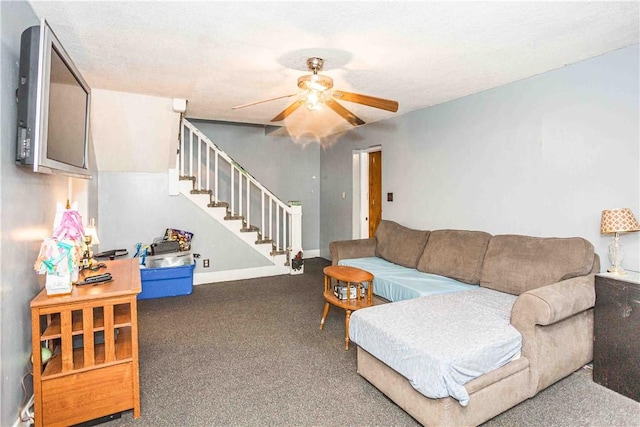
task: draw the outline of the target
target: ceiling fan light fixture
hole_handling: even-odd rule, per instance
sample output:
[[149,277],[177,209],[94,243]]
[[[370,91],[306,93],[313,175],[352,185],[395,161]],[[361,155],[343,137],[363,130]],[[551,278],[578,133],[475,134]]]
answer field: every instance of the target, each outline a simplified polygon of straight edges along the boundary
[[333,87],[333,79],[327,76],[315,74],[302,76],[298,78],[298,87],[304,90],[325,91]]
[[[313,57],[307,60],[307,65],[312,74],[298,77],[298,87],[305,92],[299,94],[298,98],[273,118],[270,122],[276,122],[284,120],[304,104],[308,110],[321,110],[323,105],[337,114],[353,126],[360,126],[366,123],[342,105],[338,100],[355,103],[396,113],[398,109],[398,101],[374,97],[356,93],[340,91],[326,92],[333,87],[333,78],[318,74],[324,63],[323,58]],[[292,94],[269,99],[265,101],[260,101],[233,107],[235,109],[296,95]]]
[[325,96],[323,91],[308,90],[305,99],[305,105],[308,109],[313,111],[317,111],[321,109],[322,105],[325,101]]

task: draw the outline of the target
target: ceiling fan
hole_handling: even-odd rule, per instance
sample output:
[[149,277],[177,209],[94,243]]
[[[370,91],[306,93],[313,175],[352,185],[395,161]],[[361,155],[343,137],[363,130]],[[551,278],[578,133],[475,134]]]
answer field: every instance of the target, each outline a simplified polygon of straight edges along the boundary
[[271,122],[282,121],[302,105],[311,110],[319,110],[323,104],[327,106],[351,124],[357,126],[365,124],[365,122],[336,101],[339,100],[356,103],[397,113],[399,102],[391,100],[338,90],[328,93],[333,87],[333,79],[325,75],[317,74],[322,70],[324,59],[316,57],[312,57],[307,60],[307,65],[312,74],[298,77],[298,87],[305,92],[276,97],[266,100],[236,106],[231,109],[237,109],[288,97],[299,95],[299,98],[274,117]]

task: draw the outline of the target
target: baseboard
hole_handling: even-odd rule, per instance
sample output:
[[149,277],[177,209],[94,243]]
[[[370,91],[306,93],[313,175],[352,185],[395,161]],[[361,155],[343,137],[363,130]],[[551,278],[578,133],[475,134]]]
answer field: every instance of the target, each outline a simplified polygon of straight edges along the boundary
[[313,258],[320,257],[320,251],[319,249],[315,249],[313,250],[304,250],[303,253],[303,257],[306,258]]
[[[240,280],[262,277],[267,277],[288,274],[290,274],[289,268],[285,266],[274,266],[265,266],[242,269],[210,272],[198,272],[194,273],[194,285]],[[304,252],[304,258],[312,258],[319,257],[320,252],[318,248],[314,250],[309,250]]]
[[264,266],[244,269],[220,271],[215,272],[197,273],[194,274],[194,285],[222,282],[228,281],[241,280],[262,277],[266,277],[280,275],[289,274],[289,269],[285,266]]

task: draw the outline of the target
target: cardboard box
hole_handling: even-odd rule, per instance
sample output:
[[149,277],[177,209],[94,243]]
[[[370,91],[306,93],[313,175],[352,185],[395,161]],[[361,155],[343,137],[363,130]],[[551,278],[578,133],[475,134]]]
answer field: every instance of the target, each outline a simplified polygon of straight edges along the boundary
[[168,297],[192,294],[193,288],[193,273],[195,268],[195,264],[182,266],[154,268],[140,268],[142,291],[137,297],[138,300],[145,299]]

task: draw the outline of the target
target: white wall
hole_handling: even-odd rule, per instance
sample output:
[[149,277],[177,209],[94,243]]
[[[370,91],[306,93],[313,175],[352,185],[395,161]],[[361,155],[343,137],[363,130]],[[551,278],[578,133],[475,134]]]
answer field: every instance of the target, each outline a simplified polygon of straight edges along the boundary
[[97,89],[92,90],[92,131],[99,171],[144,172],[155,172],[164,173],[175,166],[180,115],[172,110],[172,99]]
[[[97,210],[95,196],[96,180],[69,179],[63,176],[36,174],[15,164],[16,120],[17,110],[14,92],[18,86],[18,72],[20,37],[23,30],[40,22],[27,2],[2,2],[0,4],[1,33],[0,54],[0,136],[0,313],[0,425],[5,426],[13,425],[17,420],[19,407],[23,394],[21,378],[26,372],[27,363],[31,354],[31,338],[30,301],[43,287],[42,277],[36,275],[33,268],[42,240],[51,235],[57,202],[65,203],[71,192],[71,198],[81,202],[83,216],[96,214]],[[28,375],[24,381],[29,395],[32,389],[31,379]],[[95,162],[90,160],[90,168],[95,171]]]
[[[639,53],[636,45],[508,85],[360,128],[346,134],[330,149],[322,153],[321,244],[325,251],[330,241],[351,238],[350,200],[338,200],[342,188],[351,188],[351,165],[348,157],[353,149],[381,144],[383,153],[383,193],[394,192],[394,201],[383,203],[383,217],[412,227],[429,229],[448,228],[485,230],[493,234],[514,233],[541,236],[581,236],[592,242],[601,257],[603,268],[608,267],[607,247],[611,237],[599,233],[601,210],[628,206],[640,219],[640,124]],[[640,232],[622,236],[627,255],[623,267],[640,271]]]

